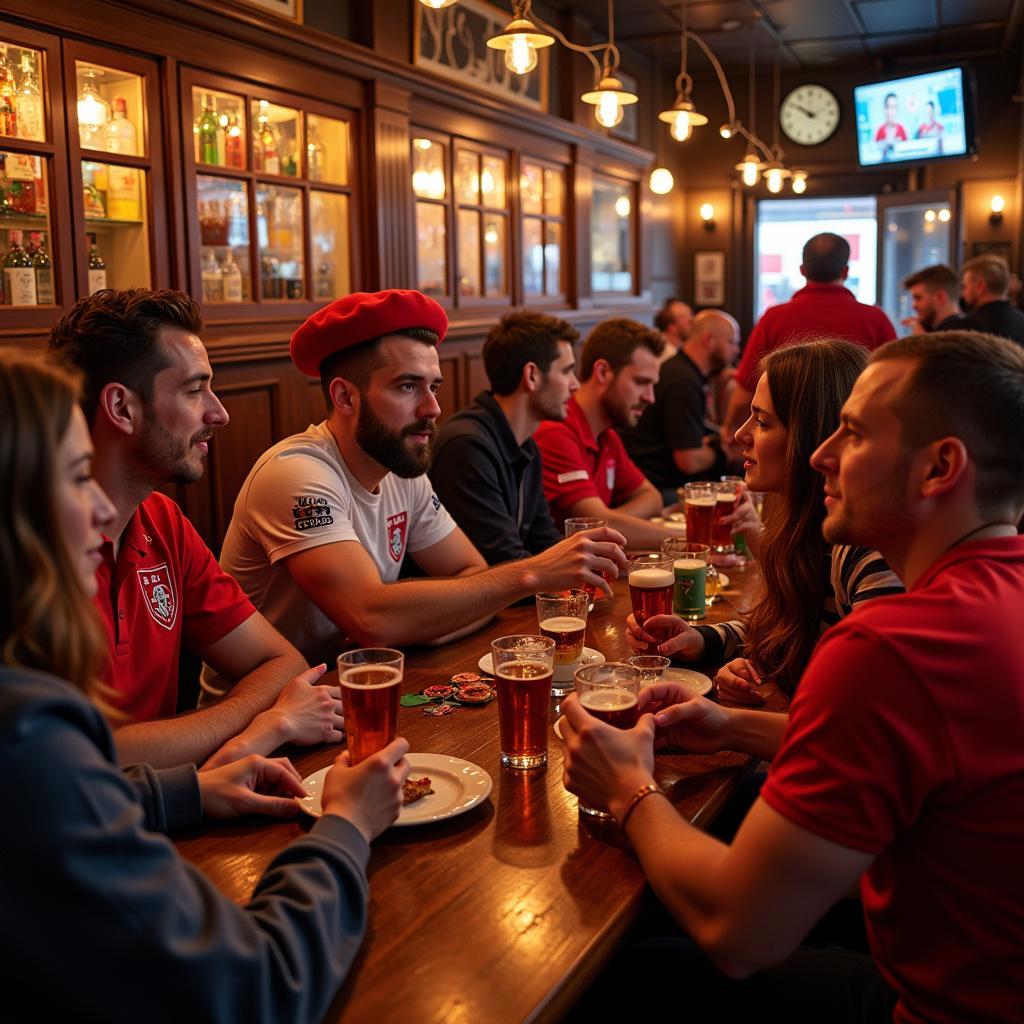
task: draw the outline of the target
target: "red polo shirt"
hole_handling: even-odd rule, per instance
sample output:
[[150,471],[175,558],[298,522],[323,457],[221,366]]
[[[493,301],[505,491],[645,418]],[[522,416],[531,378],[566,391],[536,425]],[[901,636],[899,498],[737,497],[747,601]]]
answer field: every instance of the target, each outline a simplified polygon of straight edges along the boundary
[[880,970],[900,996],[894,1019],[902,1024],[1024,1020],[1024,662],[1024,536],[963,543],[940,556],[906,594],[869,600],[825,634],[816,648],[791,705],[788,728],[761,795],[778,814],[811,833],[875,858],[861,880],[861,893],[873,953]]
[[826,338],[844,339],[858,343],[871,350],[896,337],[896,333],[886,314],[880,308],[858,302],[852,292],[840,285],[808,282],[805,287],[797,291],[789,301],[768,309],[762,316],[749,336],[736,376],[737,382],[749,392],[754,392],[759,375],[759,362],[764,355],[788,343]]
[[599,497],[607,507],[613,508],[627,500],[645,481],[643,473],[629,457],[617,433],[609,427],[596,438],[574,396],[570,400],[566,419],[561,422],[546,421],[541,424],[534,436],[542,457],[544,490],[557,525],[561,526],[573,504],[588,497]]
[[104,622],[110,655],[103,679],[115,692],[110,702],[135,722],[173,715],[176,711],[179,654],[182,641],[196,653],[221,639],[256,611],[232,577],[225,574],[175,502],[160,493],[153,493],[140,504],[126,526],[117,562],[109,538],[102,548],[103,562],[97,569],[98,591],[94,601]]

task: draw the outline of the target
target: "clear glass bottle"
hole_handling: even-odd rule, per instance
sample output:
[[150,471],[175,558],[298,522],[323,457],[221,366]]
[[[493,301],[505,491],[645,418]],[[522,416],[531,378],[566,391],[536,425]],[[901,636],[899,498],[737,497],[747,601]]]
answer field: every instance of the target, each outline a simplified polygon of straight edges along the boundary
[[220,126],[215,111],[212,97],[205,96],[203,110],[197,122],[198,132],[199,152],[198,156],[199,162],[218,166],[219,160],[218,135]]
[[313,181],[323,181],[323,169],[324,147],[318,130],[314,123],[309,123],[307,131],[307,174],[309,179]]
[[241,271],[236,262],[232,250],[228,249],[222,262],[220,270],[222,279],[222,300],[226,302],[243,302],[243,292]]
[[11,229],[8,234],[9,248],[3,260],[4,294],[5,304],[13,306],[34,306],[38,304],[35,273],[31,256],[23,248],[23,231],[16,229]]
[[88,289],[90,295],[107,287],[107,278],[106,265],[98,250],[95,233],[87,233],[90,246],[90,252],[88,264]]
[[263,157],[263,170],[268,174],[280,175],[281,171],[281,164],[278,145],[277,134],[268,117],[260,117],[260,140]]
[[105,142],[106,151],[134,156],[138,155],[137,142],[137,135],[135,127],[127,118],[127,105],[124,97],[115,97],[112,103],[112,120],[106,125]]
[[18,133],[21,138],[33,140],[43,140],[45,136],[43,122],[43,99],[38,77],[33,66],[31,58],[27,52],[23,52],[20,65],[21,77],[15,101]]
[[244,148],[241,125],[237,116],[229,113],[225,129],[225,164],[229,167],[239,169],[244,168]]
[[17,86],[14,79],[9,56],[5,50],[2,62],[0,66],[0,134],[12,137],[19,137],[17,106]]
[[201,268],[201,283],[203,302],[216,302],[223,301],[223,279],[214,249],[210,248],[205,251]]
[[30,237],[32,259],[36,280],[37,303],[41,305],[53,305],[55,301],[54,279],[51,259],[45,248],[43,235],[39,232],[33,232]]

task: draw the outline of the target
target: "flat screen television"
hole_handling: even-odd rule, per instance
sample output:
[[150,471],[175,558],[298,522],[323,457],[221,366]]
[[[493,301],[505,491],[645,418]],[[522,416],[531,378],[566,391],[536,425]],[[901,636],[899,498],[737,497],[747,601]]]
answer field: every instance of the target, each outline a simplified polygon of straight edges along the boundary
[[963,67],[952,67],[858,86],[854,90],[858,145],[859,166],[876,166],[964,156],[973,151],[973,95],[968,75]]

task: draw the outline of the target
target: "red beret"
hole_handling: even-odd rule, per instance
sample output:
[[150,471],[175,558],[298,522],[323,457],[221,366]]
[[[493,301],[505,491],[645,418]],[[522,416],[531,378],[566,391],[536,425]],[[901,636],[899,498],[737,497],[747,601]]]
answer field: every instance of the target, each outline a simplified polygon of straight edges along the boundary
[[299,370],[311,376],[318,376],[322,362],[335,353],[367,341],[412,328],[426,328],[438,334],[438,343],[444,338],[448,324],[447,315],[439,303],[415,290],[391,289],[373,293],[353,293],[332,302],[309,317],[292,335],[290,346],[291,358]]

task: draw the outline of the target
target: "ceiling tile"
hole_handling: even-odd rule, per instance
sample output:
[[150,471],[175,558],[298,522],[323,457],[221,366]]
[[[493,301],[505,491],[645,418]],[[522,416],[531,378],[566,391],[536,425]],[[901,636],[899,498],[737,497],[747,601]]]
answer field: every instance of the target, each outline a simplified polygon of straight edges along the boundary
[[855,8],[867,33],[905,32],[937,26],[936,0],[869,0],[869,2],[856,3]]
[[783,39],[815,39],[841,37],[855,34],[858,30],[850,16],[843,0],[767,0],[762,6],[766,15],[777,28]]
[[853,57],[865,57],[865,51],[862,41],[857,37],[843,39],[798,41],[790,44],[790,48],[802,63],[808,65],[823,65],[830,64]]
[[938,34],[930,30],[924,32],[909,34],[895,34],[872,36],[867,37],[866,41],[871,53],[878,55],[886,55],[915,56],[936,51],[938,46]]

